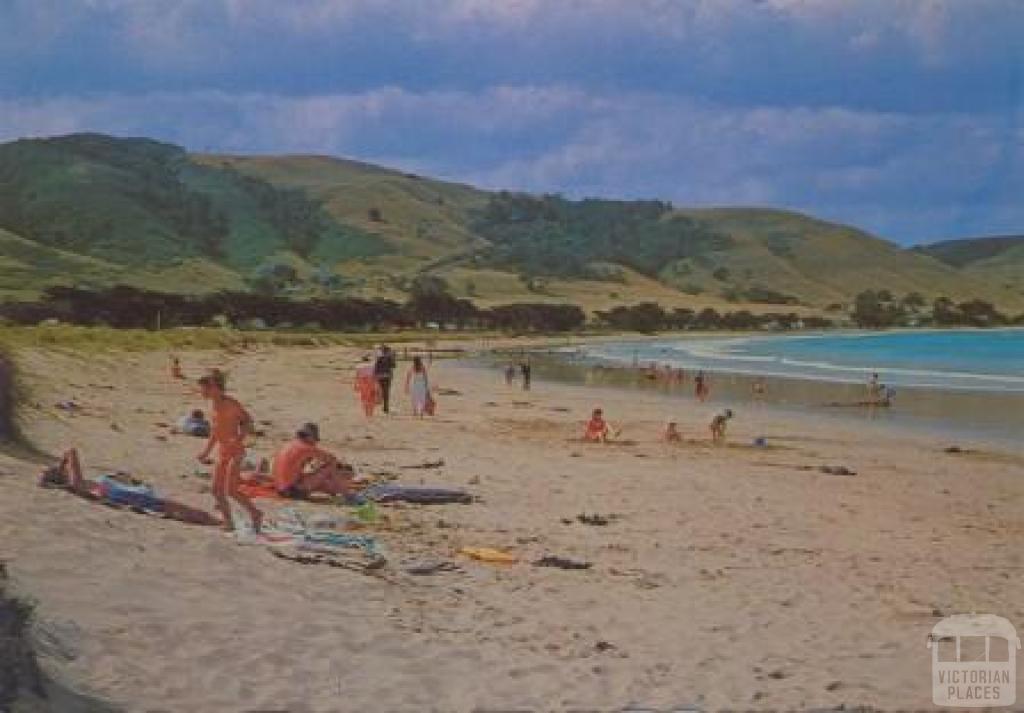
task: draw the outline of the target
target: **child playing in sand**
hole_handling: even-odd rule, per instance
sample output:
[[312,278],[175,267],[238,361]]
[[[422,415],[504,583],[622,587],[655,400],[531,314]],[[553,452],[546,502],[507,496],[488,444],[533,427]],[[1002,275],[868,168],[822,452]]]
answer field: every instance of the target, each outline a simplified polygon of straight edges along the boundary
[[733,413],[729,408],[714,417],[709,426],[713,442],[717,443],[724,442],[728,423],[733,417]]
[[593,410],[591,418],[587,423],[584,435],[583,440],[587,442],[600,443],[606,443],[617,434],[613,430],[610,424],[604,420],[602,409],[598,408]]
[[216,370],[198,380],[203,397],[210,400],[212,408],[212,425],[210,437],[204,450],[199,454],[198,459],[203,464],[211,464],[211,454],[215,446],[218,450],[212,488],[217,508],[223,517],[224,530],[233,531],[234,527],[228,497],[232,498],[246,510],[255,530],[259,532],[263,515],[253,504],[251,500],[238,491],[240,472],[245,453],[245,438],[252,429],[252,419],[242,405],[234,398],[226,394],[226,377],[221,371]]
[[676,421],[671,421],[667,424],[664,436],[664,441],[667,443],[682,443],[682,435],[678,429],[678,425]]
[[170,373],[173,379],[185,379],[181,366],[180,359],[176,356],[172,355],[170,359]]

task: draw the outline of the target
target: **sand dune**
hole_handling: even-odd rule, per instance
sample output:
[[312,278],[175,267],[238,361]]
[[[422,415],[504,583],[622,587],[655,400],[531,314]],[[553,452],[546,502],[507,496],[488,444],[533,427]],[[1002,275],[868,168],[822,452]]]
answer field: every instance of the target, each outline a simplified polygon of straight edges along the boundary
[[[349,386],[355,352],[323,349],[185,355],[185,367],[194,372],[215,364],[228,367],[235,392],[263,425],[256,455],[268,455],[301,421],[319,420],[326,443],[369,472],[395,474],[403,482],[465,487],[480,498],[472,505],[384,507],[391,525],[374,531],[389,560],[380,576],[279,560],[262,546],[244,546],[220,532],[109,508],[34,486],[38,464],[10,455],[0,460],[0,553],[20,589],[36,599],[44,668],[61,682],[131,710],[446,711],[493,710],[610,710],[634,704],[666,709],[687,705],[768,709],[859,704],[891,709],[930,706],[930,659],[924,640],[937,617],[953,612],[992,612],[1024,626],[1024,559],[1017,544],[1024,529],[1024,473],[1019,452],[967,459],[942,452],[946,441],[842,421],[739,408],[729,447],[713,448],[705,442],[705,424],[716,405],[594,388],[537,383],[529,394],[505,386],[498,372],[450,363],[435,364],[435,384],[458,391],[441,399],[438,419],[418,423],[406,414],[364,422]],[[77,444],[90,471],[124,468],[192,505],[212,506],[194,457],[200,441],[170,434],[166,426],[198,402],[192,392],[166,377],[164,354],[86,356],[35,352],[20,355],[30,403],[23,413],[26,434],[46,453]],[[635,445],[611,448],[569,442],[597,402]],[[521,563],[499,567],[458,555],[462,546],[498,547],[518,554]],[[562,571],[529,564],[545,554],[593,562],[589,571]],[[675,449],[656,442],[659,428],[671,414],[691,442]],[[407,564],[449,560],[459,568],[429,576],[410,576]],[[808,468],[843,463],[859,475],[835,478]],[[605,527],[580,523],[580,513],[613,516]],[[758,434],[780,449],[745,447]],[[53,408],[67,398],[82,404],[78,413]],[[302,504],[303,510],[339,512],[336,507]],[[406,468],[443,458],[443,468]]]

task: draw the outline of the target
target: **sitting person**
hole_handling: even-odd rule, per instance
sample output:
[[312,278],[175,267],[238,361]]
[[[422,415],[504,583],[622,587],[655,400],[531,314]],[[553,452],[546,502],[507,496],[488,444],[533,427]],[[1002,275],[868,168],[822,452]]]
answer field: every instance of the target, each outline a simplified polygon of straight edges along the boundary
[[682,443],[682,435],[678,429],[677,422],[671,421],[667,424],[664,436],[664,441],[667,443]]
[[176,430],[182,434],[199,437],[208,437],[210,434],[210,422],[206,419],[203,411],[198,409],[191,412],[189,416],[184,417],[178,422]]
[[331,495],[347,495],[354,491],[354,473],[351,467],[340,462],[336,457],[319,447],[320,436],[318,425],[308,422],[298,430],[294,439],[282,447],[274,457],[271,471],[274,485],[279,494],[285,497],[303,499],[314,493],[325,493]]
[[[205,511],[165,498],[157,497],[154,491],[123,475],[104,476],[98,481],[89,480],[84,477],[78,451],[72,447],[64,453],[59,463],[44,470],[39,483],[41,487],[65,489],[72,493],[88,499],[105,501],[160,513],[169,518],[190,524],[213,526],[220,524],[216,517]],[[109,492],[112,484],[121,486],[116,493]]]
[[727,425],[729,421],[733,418],[733,413],[731,409],[726,409],[721,413],[717,414],[713,419],[709,426],[713,442],[718,443],[724,441],[726,435]]
[[593,410],[591,418],[587,424],[583,438],[584,441],[598,443],[607,443],[615,434],[610,424],[604,418],[602,409],[598,408]]

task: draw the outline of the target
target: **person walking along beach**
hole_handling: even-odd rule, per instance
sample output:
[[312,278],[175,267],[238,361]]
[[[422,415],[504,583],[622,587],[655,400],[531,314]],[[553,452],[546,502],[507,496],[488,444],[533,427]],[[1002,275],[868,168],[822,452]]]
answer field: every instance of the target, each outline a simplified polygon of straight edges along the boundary
[[410,396],[414,416],[420,418],[429,413],[431,398],[428,373],[421,357],[415,356],[406,377],[405,391]]
[[384,413],[390,413],[390,395],[394,371],[396,367],[396,360],[392,349],[386,345],[382,345],[374,365],[374,373],[378,384],[380,388],[380,395],[382,402],[382,408]]
[[200,462],[207,465],[213,463],[210,457],[214,449],[217,448],[212,491],[217,508],[222,516],[224,529],[231,531],[235,529],[228,497],[232,498],[248,512],[254,530],[259,531],[263,516],[248,497],[238,491],[241,467],[245,454],[245,439],[252,429],[252,418],[237,400],[226,393],[226,378],[222,371],[215,370],[198,380],[203,397],[211,401],[212,413],[211,434],[205,448],[197,457]]
[[369,356],[365,356],[356,368],[353,388],[360,400],[366,418],[372,418],[377,405],[381,402],[381,387],[375,372],[375,365]]

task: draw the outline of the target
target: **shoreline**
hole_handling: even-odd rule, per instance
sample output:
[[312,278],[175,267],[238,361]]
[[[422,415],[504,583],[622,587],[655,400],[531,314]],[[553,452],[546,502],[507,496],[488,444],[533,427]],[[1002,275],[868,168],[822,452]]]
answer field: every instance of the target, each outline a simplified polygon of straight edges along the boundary
[[[826,418],[841,423],[861,423],[873,428],[906,430],[910,434],[946,438],[952,446],[967,440],[1001,448],[1021,449],[1019,433],[1024,431],[1024,394],[901,386],[891,407],[870,406],[862,402],[867,398],[866,385],[816,379],[811,377],[765,376],[748,373],[706,370],[712,391],[707,401],[701,404],[693,395],[692,370],[686,370],[687,378],[681,385],[648,378],[643,367],[604,364],[583,358],[577,361],[570,355],[532,352],[535,378],[563,383],[602,387],[670,397],[676,401],[681,409],[696,408],[707,410],[724,407],[779,411],[799,417]],[[752,388],[756,382],[764,383],[766,393],[756,398]],[[493,355],[479,360],[483,364],[500,365]]]

